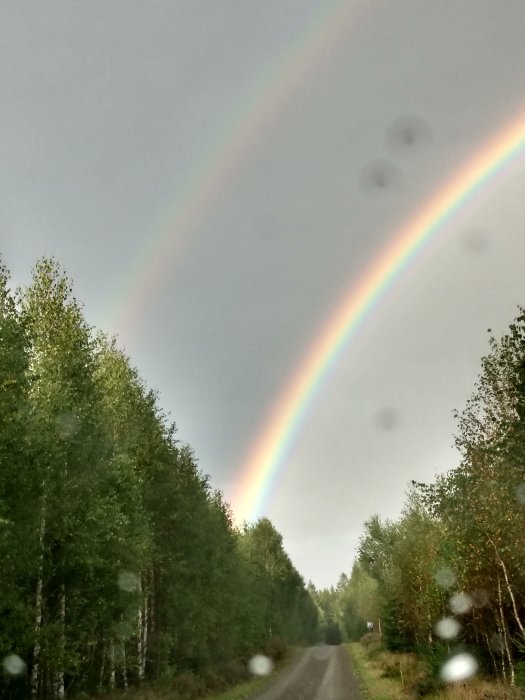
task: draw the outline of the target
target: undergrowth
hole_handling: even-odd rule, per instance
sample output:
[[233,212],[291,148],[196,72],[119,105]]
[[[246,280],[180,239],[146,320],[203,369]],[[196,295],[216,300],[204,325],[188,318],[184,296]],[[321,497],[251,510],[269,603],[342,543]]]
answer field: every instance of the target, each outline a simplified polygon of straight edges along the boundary
[[525,694],[523,690],[505,684],[476,677],[464,682],[445,684],[439,678],[431,659],[426,659],[414,653],[391,652],[384,649],[379,635],[367,634],[360,641],[345,645],[350,657],[353,669],[359,680],[363,696],[368,700],[417,700],[423,697],[427,700],[525,700]]

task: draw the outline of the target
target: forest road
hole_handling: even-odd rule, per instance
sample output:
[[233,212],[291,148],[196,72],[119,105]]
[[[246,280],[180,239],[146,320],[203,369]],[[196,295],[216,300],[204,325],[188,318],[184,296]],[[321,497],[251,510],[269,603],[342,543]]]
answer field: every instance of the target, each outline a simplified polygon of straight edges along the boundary
[[249,700],[361,700],[358,683],[350,668],[348,655],[342,646],[314,646],[306,649],[299,653],[295,661],[278,675],[273,683],[262,691],[252,696]]

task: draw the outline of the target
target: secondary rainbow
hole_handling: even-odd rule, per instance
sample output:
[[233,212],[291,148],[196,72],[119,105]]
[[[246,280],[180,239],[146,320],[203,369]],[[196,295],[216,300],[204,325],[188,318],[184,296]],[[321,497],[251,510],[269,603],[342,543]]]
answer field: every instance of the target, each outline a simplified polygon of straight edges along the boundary
[[263,137],[270,129],[276,117],[317,69],[333,56],[342,39],[348,39],[349,26],[354,26],[365,8],[364,3],[345,0],[325,0],[306,24],[301,28],[275,63],[267,68],[253,86],[232,109],[215,135],[202,148],[201,156],[195,159],[169,209],[161,214],[158,224],[146,238],[120,288],[115,294],[113,306],[109,314],[112,326],[118,328],[119,333],[137,326],[135,318],[144,316],[149,303],[148,289],[158,289],[159,279],[168,272],[173,273],[177,261],[181,259],[184,247],[198,231],[202,224],[209,221],[213,208],[220,205],[220,197],[226,190],[245,162],[264,141]]
[[428,200],[410,222],[395,233],[387,245],[374,260],[337,306],[271,411],[263,430],[257,438],[244,465],[240,468],[240,476],[232,506],[238,521],[253,520],[260,516],[307,414],[327,375],[364,320],[407,266],[466,204],[499,174],[522,155],[525,149],[525,113],[516,118],[487,143]]

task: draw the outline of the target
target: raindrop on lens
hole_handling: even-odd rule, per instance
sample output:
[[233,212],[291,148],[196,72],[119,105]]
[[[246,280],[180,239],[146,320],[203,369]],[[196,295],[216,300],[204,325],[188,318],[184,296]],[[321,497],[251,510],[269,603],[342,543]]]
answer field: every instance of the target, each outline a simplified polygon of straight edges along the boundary
[[130,623],[126,621],[121,621],[116,627],[116,631],[118,636],[122,639],[128,639],[132,637],[135,631],[133,627]]
[[473,607],[479,608],[487,606],[489,603],[489,598],[488,594],[485,590],[481,589],[476,589],[478,590],[473,591],[471,595]]
[[396,166],[389,161],[383,160],[378,160],[367,164],[362,170],[360,174],[360,183],[363,190],[370,195],[379,195],[383,194],[388,190],[395,189],[399,184],[401,180],[400,174]]
[[62,413],[57,416],[55,422],[58,434],[62,438],[69,438],[75,435],[78,431],[80,427],[79,420],[72,413]]
[[471,609],[473,605],[473,601],[470,595],[463,593],[457,593],[452,596],[450,600],[450,606],[452,611],[456,614],[463,614],[467,612]]
[[250,660],[249,665],[249,670],[255,675],[269,675],[273,668],[273,664],[272,660],[268,657],[261,654],[257,654]]
[[121,589],[128,592],[132,592],[138,589],[139,585],[138,579],[136,575],[132,572],[126,571],[121,571],[118,576],[118,584]]
[[379,412],[377,416],[377,420],[379,427],[385,430],[391,430],[396,427],[399,420],[399,415],[395,408],[389,407],[385,407]]
[[437,635],[443,639],[451,639],[455,638],[458,634],[460,629],[460,625],[455,619],[451,617],[441,619],[435,626],[435,631]]
[[441,676],[445,682],[456,682],[465,680],[473,676],[477,670],[477,663],[473,656],[467,653],[459,653],[447,661],[444,665],[441,671]]
[[444,567],[436,572],[435,577],[436,582],[443,588],[448,589],[452,587],[456,582],[456,577],[454,573],[449,567]]
[[522,482],[517,486],[515,490],[517,498],[520,502],[521,504],[525,505],[525,482]]
[[387,131],[386,138],[388,146],[395,152],[402,154],[426,145],[431,142],[431,132],[429,127],[424,120],[417,117],[409,116],[405,116],[397,119],[391,124]]
[[6,673],[13,676],[21,674],[25,672],[26,668],[26,664],[17,654],[11,654],[4,658],[3,665],[4,669]]
[[466,252],[478,255],[484,252],[488,245],[488,237],[485,231],[481,230],[472,230],[463,236],[463,244]]
[[504,650],[504,643],[502,635],[496,633],[492,633],[490,640],[490,647],[494,652],[503,654]]

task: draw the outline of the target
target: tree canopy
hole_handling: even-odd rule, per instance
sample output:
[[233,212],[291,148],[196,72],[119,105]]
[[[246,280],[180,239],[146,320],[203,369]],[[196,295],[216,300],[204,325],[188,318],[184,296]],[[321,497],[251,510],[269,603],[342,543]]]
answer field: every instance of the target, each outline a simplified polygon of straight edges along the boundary
[[315,604],[283,548],[282,538],[267,518],[241,529],[235,527],[228,504],[200,471],[191,446],[179,442],[176,429],[160,406],[157,394],[149,389],[116,343],[88,325],[67,276],[54,259],[44,259],[37,262],[29,288],[10,292],[8,269],[0,267],[0,591],[0,653],[5,671],[0,677],[0,694],[6,698],[56,698],[128,687],[189,673],[203,676],[221,668],[226,683],[228,664],[247,661],[255,652],[270,652],[314,638],[317,619]]

